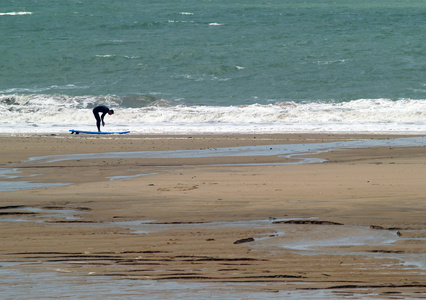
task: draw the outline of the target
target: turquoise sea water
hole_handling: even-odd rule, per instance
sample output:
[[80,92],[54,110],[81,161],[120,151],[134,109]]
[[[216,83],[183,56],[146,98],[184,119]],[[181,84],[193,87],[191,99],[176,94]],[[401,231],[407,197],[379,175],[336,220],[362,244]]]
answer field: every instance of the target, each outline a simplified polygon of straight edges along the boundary
[[[69,115],[102,102],[126,112],[125,117],[116,117],[118,127],[134,128],[138,123],[196,123],[198,127],[216,121],[208,119],[194,119],[185,110],[170,114],[170,107],[182,106],[186,108],[209,109],[208,116],[219,112],[214,108],[221,107],[278,105],[280,113],[258,121],[256,117],[261,111],[247,112],[229,119],[220,119],[220,123],[246,124],[251,122],[274,123],[284,120],[286,124],[309,120],[316,114],[329,123],[348,120],[349,116],[338,117],[326,115],[327,111],[359,110],[359,101],[363,99],[363,110],[385,101],[386,108],[375,118],[370,114],[367,119],[355,117],[353,123],[417,123],[416,131],[425,130],[426,102],[426,61],[425,57],[426,5],[425,0],[297,1],[235,1],[219,0],[147,1],[139,0],[117,1],[110,0],[100,1],[77,0],[59,1],[10,0],[0,6],[1,59],[0,64],[0,106],[11,113],[0,113],[6,128],[25,123],[37,128],[41,124],[61,126],[59,113],[67,109]],[[159,107],[166,107],[161,119],[155,116],[140,117],[147,107]],[[291,106],[306,112],[302,119],[287,118]],[[65,125],[91,124],[90,114],[80,119]],[[34,119],[27,115],[29,109],[51,117]],[[406,116],[393,116],[401,107],[411,112]],[[388,111],[393,117],[383,120],[383,113]],[[322,126],[320,120],[314,118],[315,126]],[[314,105],[334,105],[314,109]],[[301,115],[299,110],[292,115]],[[224,111],[228,115],[236,112]]]

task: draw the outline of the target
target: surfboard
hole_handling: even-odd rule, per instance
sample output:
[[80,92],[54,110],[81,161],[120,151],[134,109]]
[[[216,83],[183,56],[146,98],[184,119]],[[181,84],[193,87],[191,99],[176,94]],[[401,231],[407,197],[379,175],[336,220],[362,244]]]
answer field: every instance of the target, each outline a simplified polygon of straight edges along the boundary
[[90,134],[125,134],[130,133],[130,131],[114,132],[104,132],[90,131],[76,130],[73,129],[69,130],[71,133],[72,134],[77,134],[81,133]]

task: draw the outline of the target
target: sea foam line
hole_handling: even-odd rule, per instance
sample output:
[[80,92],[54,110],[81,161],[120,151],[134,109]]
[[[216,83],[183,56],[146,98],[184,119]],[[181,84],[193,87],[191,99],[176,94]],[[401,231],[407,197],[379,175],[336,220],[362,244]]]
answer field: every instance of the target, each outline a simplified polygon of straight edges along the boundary
[[10,16],[21,15],[31,15],[34,13],[32,12],[8,12],[4,13],[0,13],[0,16],[4,16],[6,15]]
[[[401,99],[396,101],[387,99],[363,99],[337,103],[306,102],[300,103],[290,101],[267,104],[257,104],[230,106],[207,106],[197,105],[193,106],[179,105],[175,102],[151,97],[141,97],[129,100],[125,97],[113,96],[83,96],[51,95],[0,95],[0,133],[35,132],[62,132],[72,128],[87,130],[93,125],[94,119],[91,109],[100,103],[104,104],[116,111],[115,115],[107,118],[108,130],[113,131],[129,130],[133,133],[207,133],[241,132],[349,132],[426,133],[426,100]],[[127,107],[130,103],[134,107]]]

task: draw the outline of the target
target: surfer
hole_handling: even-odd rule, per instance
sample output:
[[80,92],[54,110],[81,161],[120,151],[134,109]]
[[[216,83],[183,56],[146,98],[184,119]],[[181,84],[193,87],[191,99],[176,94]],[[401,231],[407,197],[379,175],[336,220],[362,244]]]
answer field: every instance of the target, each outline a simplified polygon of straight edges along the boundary
[[[93,109],[93,113],[96,119],[97,124],[98,132],[101,132],[100,127],[101,122],[102,122],[102,126],[105,126],[104,117],[107,113],[110,115],[114,114],[114,111],[103,105],[99,105],[101,106],[98,106]],[[99,117],[99,113],[102,113],[101,117],[100,115]]]

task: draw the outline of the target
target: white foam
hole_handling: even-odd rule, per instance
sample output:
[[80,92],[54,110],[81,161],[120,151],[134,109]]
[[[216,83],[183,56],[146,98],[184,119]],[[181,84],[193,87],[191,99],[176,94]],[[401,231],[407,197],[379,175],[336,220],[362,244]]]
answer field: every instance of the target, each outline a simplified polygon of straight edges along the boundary
[[394,101],[387,99],[362,99],[339,103],[314,103],[280,102],[263,105],[258,104],[235,106],[191,106],[179,105],[167,100],[152,100],[150,106],[125,108],[126,99],[115,96],[84,96],[74,97],[62,95],[23,95],[0,95],[0,133],[62,133],[72,129],[90,130],[96,125],[91,109],[96,105],[102,103],[115,110],[115,115],[105,117],[106,126],[104,130],[113,131],[129,130],[133,133],[145,133],[150,134],[163,133],[178,134],[211,133],[265,133],[288,132],[330,132],[373,133],[411,133],[422,134],[426,133],[426,100],[403,99]]
[[12,12],[0,13],[0,16],[4,16],[6,15],[10,16],[21,15],[30,15],[34,13],[30,12],[27,12],[23,11],[25,12]]

